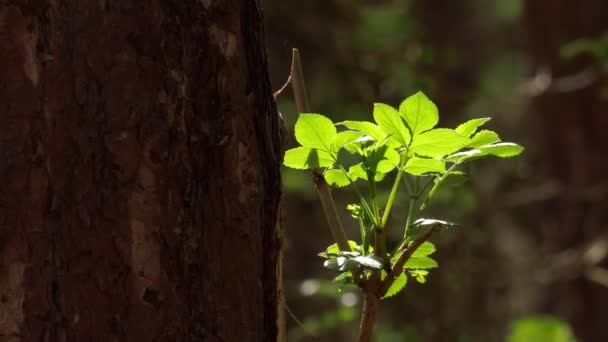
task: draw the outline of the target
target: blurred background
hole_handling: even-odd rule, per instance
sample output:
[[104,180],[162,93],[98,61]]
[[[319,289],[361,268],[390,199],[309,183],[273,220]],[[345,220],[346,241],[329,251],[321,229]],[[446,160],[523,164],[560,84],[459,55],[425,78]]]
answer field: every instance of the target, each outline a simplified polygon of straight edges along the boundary
[[[608,0],[396,0],[374,1],[352,0],[265,0],[264,5],[269,63],[273,87],[277,90],[288,77],[292,47],[300,48],[312,111],[325,114],[335,121],[347,119],[370,120],[374,101],[397,106],[406,97],[422,89],[440,108],[440,127],[451,127],[472,117],[493,116],[488,128],[497,131],[504,140],[523,144],[527,150],[518,158],[484,160],[471,164],[469,181],[456,187],[444,187],[432,210],[433,216],[462,224],[461,228],[445,232],[434,238],[440,267],[429,274],[425,285],[411,281],[400,295],[382,302],[376,333],[376,341],[504,341],[517,342],[608,341],[608,103]],[[349,288],[339,293],[331,280],[336,274],[323,268],[318,254],[332,242],[308,173],[284,168],[285,206],[285,281],[287,304],[293,317],[288,316],[289,341],[352,341],[356,337],[361,302],[358,292]],[[293,126],[297,117],[290,90],[277,99],[293,144]],[[340,210],[355,198],[347,191],[333,191]],[[344,211],[343,222],[354,240],[358,231],[358,224]],[[402,200],[394,206],[395,221],[404,222],[406,209]]]

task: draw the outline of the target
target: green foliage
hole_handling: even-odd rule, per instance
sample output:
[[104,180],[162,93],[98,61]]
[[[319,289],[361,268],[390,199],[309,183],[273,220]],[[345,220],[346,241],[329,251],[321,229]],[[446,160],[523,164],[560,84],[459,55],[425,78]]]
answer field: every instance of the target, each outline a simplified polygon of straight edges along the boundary
[[[405,272],[401,272],[394,282],[389,288],[383,298],[384,299],[394,296],[402,290],[403,290],[407,283],[407,277]],[[384,275],[386,275],[385,272]]]
[[544,315],[537,316],[530,316],[521,318],[512,322],[511,329],[511,333],[506,342],[527,342],[531,341],[538,342],[575,342],[576,340],[568,324],[555,317]]
[[561,49],[561,55],[563,58],[570,59],[584,54],[591,55],[599,61],[605,64],[608,63],[608,32],[607,32],[594,39],[581,39],[575,40],[564,45]]
[[[320,114],[301,114],[295,125],[295,137],[301,145],[285,152],[284,165],[297,169],[316,169],[323,173],[326,183],[336,187],[351,187],[356,195],[359,202],[348,206],[351,216],[358,221],[360,228],[360,242],[348,241],[350,250],[340,250],[336,244],[329,246],[320,256],[326,259],[323,266],[340,273],[335,280],[342,284],[354,283],[359,284],[380,274],[379,278],[382,282],[389,272],[394,272],[382,296],[387,298],[395,295],[405,288],[408,277],[425,284],[430,269],[437,268],[439,264],[430,256],[436,249],[431,242],[414,242],[429,231],[457,226],[447,221],[421,217],[439,187],[456,179],[461,179],[466,174],[459,168],[462,164],[476,159],[494,156],[503,158],[517,156],[524,148],[514,143],[502,142],[496,132],[480,128],[488,122],[489,118],[472,119],[460,125],[456,129],[436,128],[439,121],[439,113],[435,104],[422,93],[418,92],[404,100],[398,109],[386,104],[376,103],[373,109],[374,122],[349,120],[335,124],[328,118]],[[403,179],[409,201],[409,209],[402,240],[390,253],[386,251],[385,230],[394,229],[387,224],[391,209]],[[391,192],[385,204],[380,203],[377,194],[378,184],[388,178],[389,173],[395,173]],[[395,269],[400,259],[402,268]]]
[[419,92],[405,99],[401,104],[399,108],[399,112],[407,124],[411,132],[414,137],[420,133],[429,130],[437,125],[439,119],[438,110],[434,103],[427,98],[422,92]]

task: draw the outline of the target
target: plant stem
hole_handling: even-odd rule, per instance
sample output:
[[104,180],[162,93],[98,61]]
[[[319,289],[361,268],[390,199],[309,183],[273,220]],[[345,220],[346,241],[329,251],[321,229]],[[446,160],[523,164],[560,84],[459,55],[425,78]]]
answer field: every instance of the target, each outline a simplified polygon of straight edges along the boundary
[[307,94],[304,79],[299,50],[295,48],[292,51],[292,61],[290,73],[292,87],[298,113],[309,112],[309,106]]
[[381,223],[381,228],[384,229],[386,228],[386,224],[394,201],[395,200],[400,181],[403,173],[402,169],[406,162],[407,162],[407,158],[404,158],[402,162],[400,163],[394,183],[385,208]]
[[338,247],[342,251],[351,251],[351,249],[346,235],[342,227],[341,221],[337,213],[336,207],[329,188],[322,174],[317,170],[313,170],[313,180],[320,199],[327,223],[328,223],[332,236]]
[[[329,187],[320,171],[316,168],[313,172],[313,180],[321,202],[330,231],[338,247],[342,251],[351,251],[350,246],[335,206]],[[299,52],[297,49],[292,49],[292,62],[290,74],[291,83],[298,113],[309,112],[308,100],[304,81]]]
[[334,159],[335,163],[337,163],[341,171],[342,171],[349,181],[351,186],[357,196],[358,196],[362,206],[374,224],[377,224],[376,221],[374,214],[372,210],[369,206],[362,193],[355,182],[349,175],[342,165],[338,163],[338,161]]
[[402,253],[394,264],[392,270],[388,273],[386,277],[382,282],[378,292],[382,297],[387,291],[401,272],[403,272],[405,263],[409,260],[413,253],[426,241],[434,234],[440,231],[440,229],[437,225],[428,230],[425,234],[424,234],[416,239],[409,247],[405,248]]
[[363,306],[361,322],[360,323],[359,342],[372,342],[372,337],[380,300],[378,296],[374,293],[370,292],[364,292],[364,302]]
[[441,176],[431,189],[420,208],[421,211],[425,209],[428,203],[435,193],[441,184],[447,177],[450,173],[452,171],[460,164],[456,162]]
[[410,195],[409,203],[408,208],[408,212],[406,220],[406,224],[405,226],[403,239],[405,240],[407,239],[408,229],[411,223],[413,215],[414,215],[414,208],[416,201],[416,199],[414,195]]

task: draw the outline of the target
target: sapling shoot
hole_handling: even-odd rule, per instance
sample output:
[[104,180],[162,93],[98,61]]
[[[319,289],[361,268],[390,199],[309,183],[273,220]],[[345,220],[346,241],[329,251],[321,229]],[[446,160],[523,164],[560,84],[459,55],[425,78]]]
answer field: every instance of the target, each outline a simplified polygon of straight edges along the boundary
[[[524,149],[518,144],[502,141],[496,132],[482,128],[491,118],[478,118],[467,121],[453,129],[437,128],[439,113],[435,104],[421,91],[402,100],[398,108],[377,102],[373,108],[373,122],[348,120],[335,123],[328,117],[317,113],[308,113],[307,103],[298,105],[300,114],[295,125],[295,138],[300,145],[285,152],[284,165],[293,169],[311,170],[335,242],[318,255],[326,259],[322,265],[338,273],[334,280],[342,284],[354,284],[362,290],[364,300],[359,337],[360,342],[370,342],[380,300],[394,296],[404,289],[409,278],[424,284],[430,270],[439,266],[431,256],[435,251],[435,246],[429,240],[434,234],[456,225],[450,222],[425,216],[425,211],[439,189],[449,177],[464,174],[461,166],[475,160],[492,156],[504,158],[519,155]],[[357,200],[346,208],[357,222],[360,234],[356,240],[348,240],[336,213],[336,208],[327,185],[340,188],[349,187]],[[388,224],[398,192],[406,193],[408,212],[403,225]],[[297,52],[295,50],[290,79],[297,98],[303,90]],[[389,196],[384,203],[378,197],[378,184],[392,181]],[[397,235],[403,237],[395,246],[387,246],[387,232],[401,229]]]

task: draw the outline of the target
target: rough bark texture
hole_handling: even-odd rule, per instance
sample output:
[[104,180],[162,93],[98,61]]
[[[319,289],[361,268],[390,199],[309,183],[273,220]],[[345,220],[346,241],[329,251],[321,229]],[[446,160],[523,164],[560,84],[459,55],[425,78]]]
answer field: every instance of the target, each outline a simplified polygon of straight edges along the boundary
[[276,341],[277,332],[277,266],[279,243],[276,227],[280,195],[278,118],[271,95],[262,40],[259,8],[255,1],[222,0],[78,1],[25,0],[0,2],[0,341]]
[[[602,87],[606,87],[606,81],[599,68],[598,61],[588,56],[581,56],[573,60],[566,60],[560,57],[560,48],[565,44],[576,39],[597,37],[608,29],[608,2],[600,0],[570,1],[565,0],[553,1],[527,0],[525,4],[524,20],[528,41],[528,51],[536,70],[543,68],[550,71],[554,79],[563,79],[593,69],[596,80],[589,85],[567,89],[552,87],[533,100],[537,136],[540,147],[538,152],[539,170],[544,182],[555,185],[559,190],[555,196],[544,202],[537,209],[540,215],[544,251],[550,254],[569,249],[581,249],[585,244],[593,241],[606,232],[608,217],[606,209],[608,164],[605,138],[608,127],[608,103],[601,95]],[[545,309],[569,319],[573,326],[580,341],[608,341],[608,331],[605,326],[608,313],[608,294],[606,288],[585,279],[578,273],[570,273],[569,278],[556,280],[546,292]]]

